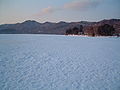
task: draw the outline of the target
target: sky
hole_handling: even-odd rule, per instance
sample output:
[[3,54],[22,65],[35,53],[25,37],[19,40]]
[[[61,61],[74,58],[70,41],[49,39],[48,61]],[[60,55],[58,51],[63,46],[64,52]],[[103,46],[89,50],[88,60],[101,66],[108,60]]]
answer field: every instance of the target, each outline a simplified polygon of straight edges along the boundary
[[110,19],[115,18],[120,19],[120,0],[0,0],[0,24],[9,24],[22,22],[28,20],[35,20],[42,23],[45,22],[57,22],[64,21],[69,22],[86,21],[99,21],[105,19]]

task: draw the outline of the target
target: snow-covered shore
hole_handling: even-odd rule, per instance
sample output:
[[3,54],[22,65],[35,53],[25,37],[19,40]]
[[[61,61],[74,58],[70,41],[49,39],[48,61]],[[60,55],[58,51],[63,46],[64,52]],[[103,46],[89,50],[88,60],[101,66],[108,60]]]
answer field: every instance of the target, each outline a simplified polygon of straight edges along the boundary
[[120,38],[112,37],[87,37],[75,36],[53,35],[19,35],[14,35],[2,34],[4,35],[0,35],[0,89],[3,90],[120,90]]

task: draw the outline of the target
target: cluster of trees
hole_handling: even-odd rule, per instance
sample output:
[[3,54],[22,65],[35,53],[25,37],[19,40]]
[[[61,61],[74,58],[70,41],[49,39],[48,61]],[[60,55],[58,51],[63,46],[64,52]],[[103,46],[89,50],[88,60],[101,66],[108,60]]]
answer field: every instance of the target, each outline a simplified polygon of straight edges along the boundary
[[66,35],[77,35],[84,34],[83,27],[81,24],[79,28],[78,27],[74,27],[67,30],[66,31]]
[[115,30],[113,26],[108,24],[103,24],[105,25],[95,26],[89,26],[86,28],[85,26],[84,29],[82,25],[80,25],[80,28],[75,27],[71,29],[66,30],[66,35],[83,35],[96,36],[113,36],[115,34]]
[[98,34],[104,36],[113,36],[115,32],[115,30],[113,26],[106,24],[103,25],[98,27]]

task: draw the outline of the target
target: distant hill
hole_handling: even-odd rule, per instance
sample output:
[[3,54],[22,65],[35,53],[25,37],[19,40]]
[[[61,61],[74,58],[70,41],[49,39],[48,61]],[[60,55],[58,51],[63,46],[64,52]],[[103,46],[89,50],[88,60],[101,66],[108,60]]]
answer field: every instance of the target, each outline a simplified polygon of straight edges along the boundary
[[65,34],[67,28],[68,29],[74,27],[80,27],[78,26],[83,25],[85,27],[89,26],[93,26],[96,25],[94,26],[105,24],[109,24],[114,26],[114,27],[117,31],[118,32],[120,33],[120,19],[112,19],[108,20],[104,20],[97,22],[79,21],[81,22],[69,22],[71,23],[60,21],[62,22],[54,23],[49,22],[41,23],[31,20],[28,20],[24,22],[20,23],[12,24],[6,24],[0,25],[0,34],[58,34],[60,35]]

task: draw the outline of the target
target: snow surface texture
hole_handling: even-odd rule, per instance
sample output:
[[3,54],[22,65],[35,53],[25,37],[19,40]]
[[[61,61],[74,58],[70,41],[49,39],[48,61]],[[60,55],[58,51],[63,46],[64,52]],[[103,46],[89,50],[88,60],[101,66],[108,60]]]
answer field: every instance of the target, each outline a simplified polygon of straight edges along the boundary
[[120,90],[120,38],[114,37],[87,37],[73,36],[41,35],[6,35],[2,34],[4,35],[0,35],[0,90]]

